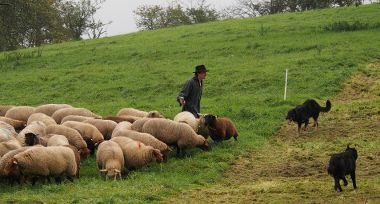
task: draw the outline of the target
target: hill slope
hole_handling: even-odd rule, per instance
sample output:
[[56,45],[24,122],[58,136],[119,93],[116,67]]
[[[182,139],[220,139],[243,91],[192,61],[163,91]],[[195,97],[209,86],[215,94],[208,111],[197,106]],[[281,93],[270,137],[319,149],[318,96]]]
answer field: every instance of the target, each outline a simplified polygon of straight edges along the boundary
[[[190,151],[185,158],[171,158],[168,163],[157,165],[132,173],[122,181],[113,183],[100,181],[93,157],[83,162],[81,170],[81,178],[73,184],[69,183],[18,187],[0,183],[0,202],[40,201],[49,202],[135,202],[160,201],[183,190],[214,184],[223,180],[223,174],[240,154],[260,148],[268,138],[279,130],[287,110],[307,98],[314,98],[321,102],[336,95],[353,72],[371,60],[380,57],[380,20],[377,16],[380,12],[380,5],[366,5],[366,6],[311,11],[302,13],[283,14],[242,20],[231,20],[191,26],[186,26],[101,39],[66,43],[12,52],[0,53],[0,85],[1,91],[0,104],[35,105],[50,103],[68,103],[78,107],[86,107],[102,115],[114,115],[121,107],[134,107],[146,110],[156,109],[171,119],[179,110],[175,98],[183,82],[190,77],[195,64],[205,64],[210,71],[205,82],[204,93],[202,100],[202,112],[231,117],[236,123],[241,135],[239,142],[227,141],[220,144],[213,144],[212,152]],[[288,101],[283,101],[283,77],[285,68],[289,69],[289,80]],[[356,31],[342,32],[346,27]],[[324,28],[333,28],[337,31],[329,31]],[[338,144],[335,150],[341,150]]]

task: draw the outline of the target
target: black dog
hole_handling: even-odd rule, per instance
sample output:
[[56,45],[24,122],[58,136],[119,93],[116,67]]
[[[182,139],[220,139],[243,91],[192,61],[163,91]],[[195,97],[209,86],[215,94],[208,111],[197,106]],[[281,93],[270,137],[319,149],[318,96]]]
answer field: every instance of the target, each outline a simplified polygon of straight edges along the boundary
[[331,107],[331,103],[328,99],[326,102],[326,107],[321,107],[316,101],[312,99],[307,99],[302,105],[296,106],[297,107],[290,110],[289,110],[286,118],[289,122],[289,124],[293,121],[297,123],[298,125],[298,133],[300,133],[300,131],[302,123],[305,123],[304,129],[306,129],[308,124],[309,124],[309,119],[311,116],[314,120],[314,127],[318,128],[318,121],[319,113],[322,112],[326,112],[330,111]]
[[350,148],[348,144],[346,150],[346,151],[341,153],[335,154],[332,155],[330,159],[328,169],[327,168],[328,174],[329,174],[334,177],[335,184],[334,189],[340,192],[342,191],[342,189],[339,182],[341,178],[344,182],[344,185],[347,186],[348,184],[347,179],[346,181],[345,175],[351,174],[350,175],[350,176],[352,180],[354,189],[356,189],[356,182],[355,173],[356,165],[356,161],[358,157],[357,150],[354,148]]

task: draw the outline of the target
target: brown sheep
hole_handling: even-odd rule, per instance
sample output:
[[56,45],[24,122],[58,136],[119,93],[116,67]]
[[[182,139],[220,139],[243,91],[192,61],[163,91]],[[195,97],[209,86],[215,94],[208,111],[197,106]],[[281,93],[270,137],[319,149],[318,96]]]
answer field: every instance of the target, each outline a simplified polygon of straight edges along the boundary
[[52,116],[54,112],[60,109],[67,108],[74,108],[70,105],[66,104],[45,104],[43,105],[37,106],[34,112],[35,113],[43,113],[49,116]]
[[67,121],[73,121],[82,122],[89,119],[93,119],[93,117],[82,116],[78,115],[67,115],[69,116],[65,116],[61,121],[61,125],[62,124]]
[[152,119],[153,118],[143,118],[141,119],[140,119],[134,122],[131,127],[132,129],[133,130],[138,132],[142,132],[142,128],[145,123],[146,122]]
[[141,119],[141,117],[131,116],[122,115],[120,116],[109,116],[102,118],[105,120],[111,120],[117,123],[123,122],[126,121],[132,123],[139,119]]
[[10,109],[16,106],[10,105],[1,105],[0,108],[0,116],[5,116],[6,112]]
[[39,121],[43,122],[46,126],[52,125],[56,125],[57,124],[53,118],[43,113],[34,113],[31,115],[30,116],[27,121],[27,125],[28,125],[35,121]]
[[122,108],[117,114],[117,116],[132,116],[141,117],[158,118],[165,118],[157,111],[152,111],[148,112],[139,110],[138,109],[130,108]]
[[71,115],[76,115],[90,117],[98,118],[102,118],[101,116],[97,115],[89,110],[84,108],[64,108],[58,110],[53,113],[52,118],[58,123],[56,124],[61,124],[62,119],[66,116]]
[[25,128],[26,124],[26,122],[24,121],[17,120],[1,116],[0,117],[0,121],[7,123],[13,126],[15,129],[20,130],[24,128]]
[[30,106],[17,106],[10,109],[6,112],[5,117],[21,121],[27,122],[28,119],[30,115],[34,113],[35,108]]
[[107,140],[111,139],[112,133],[117,125],[117,123],[111,120],[95,119],[88,119],[82,122],[87,123],[94,125],[102,134],[105,140]]
[[236,141],[238,136],[238,132],[234,124],[230,119],[226,117],[218,118],[216,116],[212,115],[206,115],[205,118],[205,124],[208,128],[210,136],[214,141],[218,141],[227,140],[231,138],[232,136]]
[[7,123],[0,121],[0,142],[8,141],[9,140],[13,139],[17,136],[17,132],[15,131],[14,127]]

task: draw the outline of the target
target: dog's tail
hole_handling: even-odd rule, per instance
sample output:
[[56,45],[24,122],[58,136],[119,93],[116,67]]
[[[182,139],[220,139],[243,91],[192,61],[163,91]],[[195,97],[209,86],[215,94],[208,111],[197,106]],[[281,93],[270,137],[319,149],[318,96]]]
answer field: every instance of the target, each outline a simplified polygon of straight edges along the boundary
[[321,107],[320,111],[321,109],[321,112],[329,112],[331,109],[331,104],[330,100],[327,100],[326,103],[326,107]]

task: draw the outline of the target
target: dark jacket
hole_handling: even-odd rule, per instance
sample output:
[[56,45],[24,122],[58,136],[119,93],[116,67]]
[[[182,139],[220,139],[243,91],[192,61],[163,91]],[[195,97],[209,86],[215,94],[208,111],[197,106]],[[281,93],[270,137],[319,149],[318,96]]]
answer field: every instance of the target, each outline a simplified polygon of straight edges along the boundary
[[186,102],[182,109],[182,111],[188,111],[192,113],[197,119],[199,117],[197,113],[200,113],[200,102],[202,94],[202,81],[199,81],[197,77],[195,75],[194,77],[188,80],[183,86],[177,97],[177,101],[179,102],[179,97],[183,97]]

